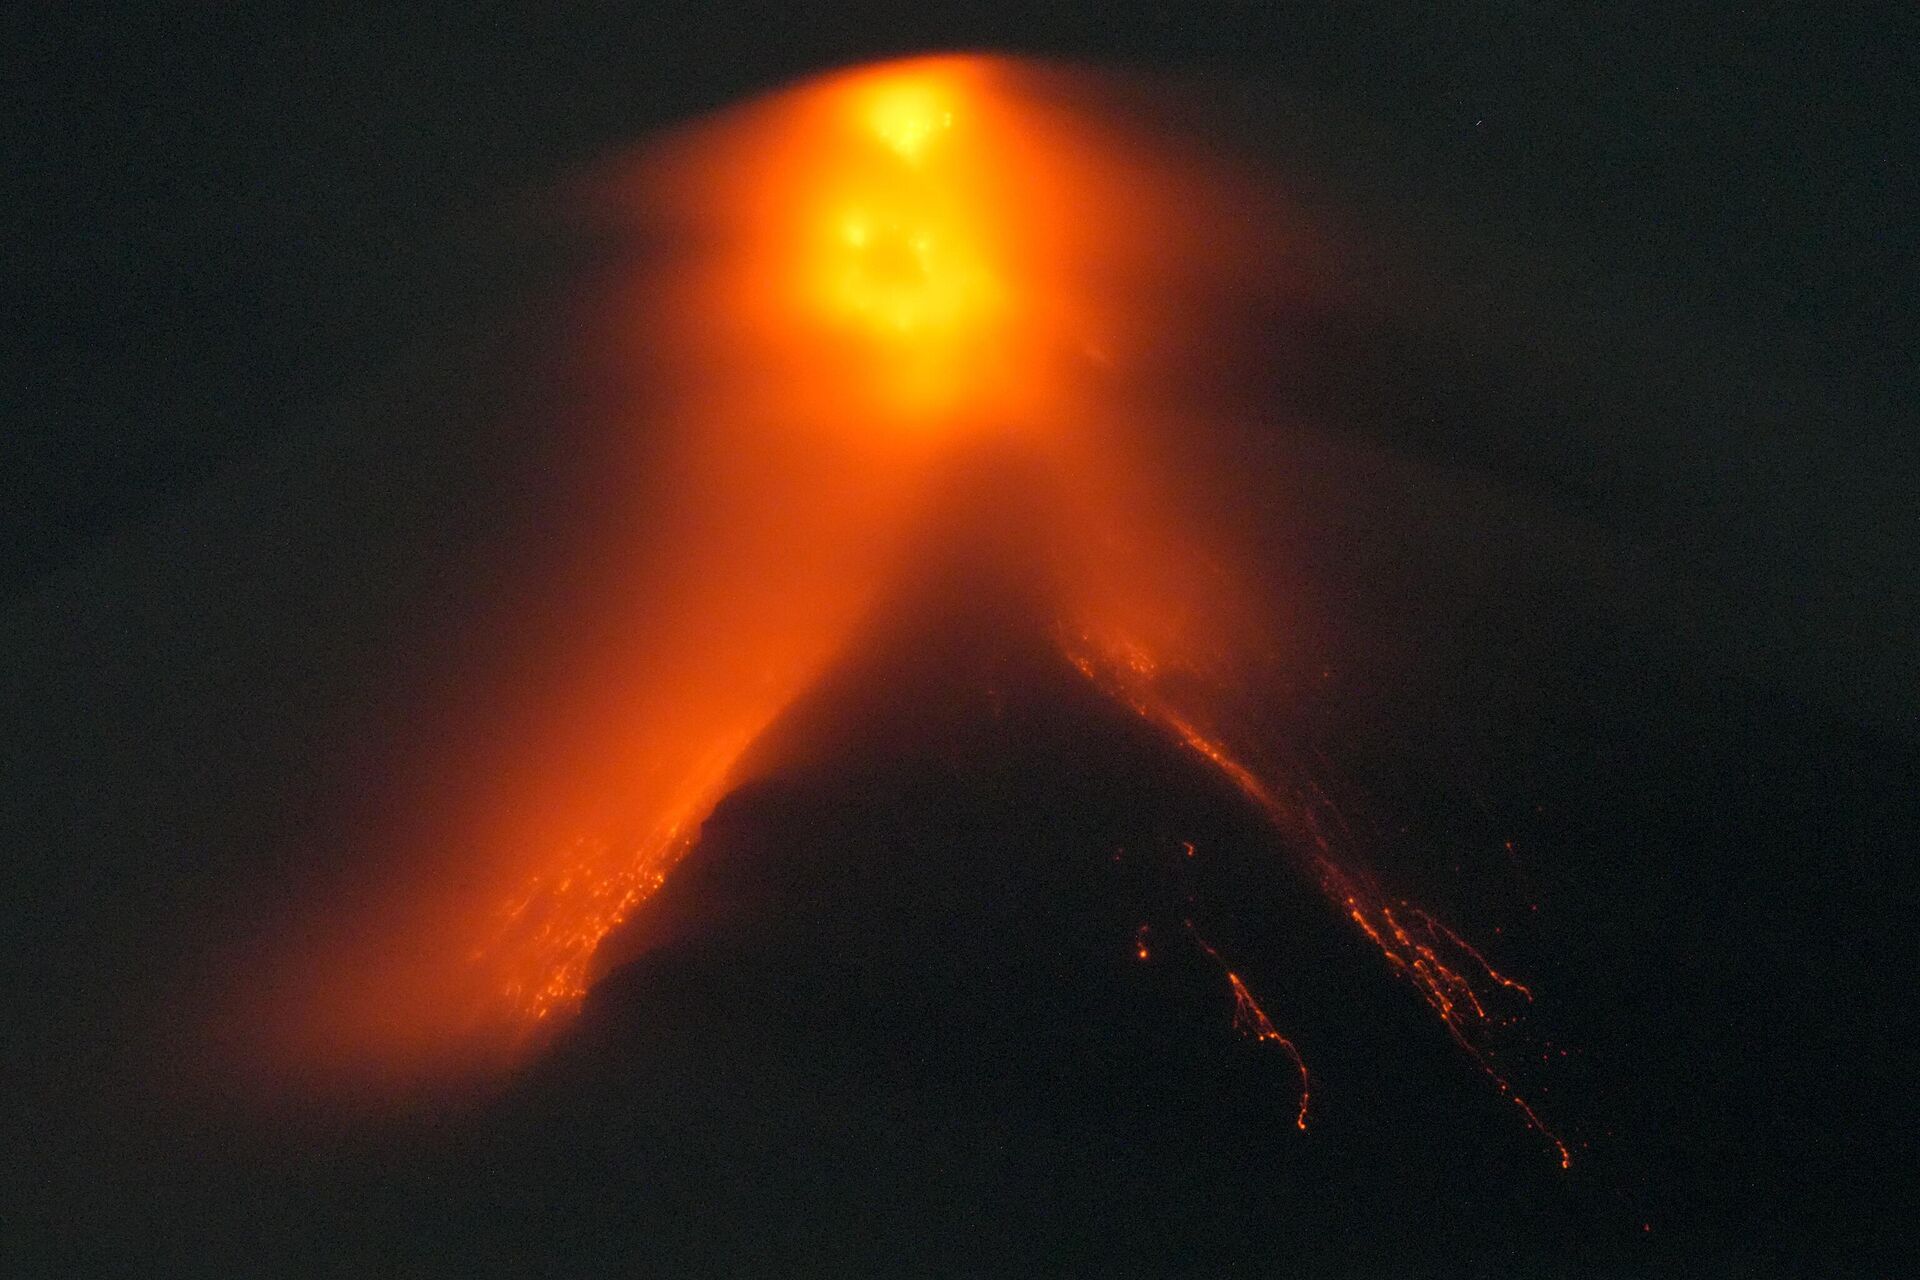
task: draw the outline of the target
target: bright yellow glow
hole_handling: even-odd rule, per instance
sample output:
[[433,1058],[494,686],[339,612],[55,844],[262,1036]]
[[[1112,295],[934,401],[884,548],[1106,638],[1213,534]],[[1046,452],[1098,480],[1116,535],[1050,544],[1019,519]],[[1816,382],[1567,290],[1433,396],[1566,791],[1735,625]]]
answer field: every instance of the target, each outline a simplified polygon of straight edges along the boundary
[[954,127],[954,111],[944,86],[924,75],[909,75],[888,79],[875,88],[868,109],[867,120],[873,130],[902,158],[912,164],[918,164],[936,136]]
[[978,406],[984,388],[991,385],[990,349],[1004,343],[1010,269],[994,223],[1001,212],[979,178],[986,165],[986,103],[970,103],[961,77],[947,64],[916,64],[854,79],[842,90],[849,133],[830,151],[815,178],[821,208],[811,245],[804,250],[805,305],[844,343],[886,411],[916,420]]
[[948,337],[990,311],[997,291],[993,276],[959,228],[940,224],[924,209],[915,219],[898,212],[888,217],[863,212],[849,213],[843,221],[838,250],[829,255],[829,282],[823,297],[837,318],[899,337],[935,341]]

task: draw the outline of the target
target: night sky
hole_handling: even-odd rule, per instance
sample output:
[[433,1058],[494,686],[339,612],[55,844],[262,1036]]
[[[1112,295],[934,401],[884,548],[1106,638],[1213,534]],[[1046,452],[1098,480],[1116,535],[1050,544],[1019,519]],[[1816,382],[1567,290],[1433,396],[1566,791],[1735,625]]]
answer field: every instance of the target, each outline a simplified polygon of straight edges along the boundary
[[[0,447],[0,852],[8,869],[0,1264],[9,1274],[1884,1275],[1903,1254],[1912,1138],[1904,869],[1920,827],[1913,229],[1914,21],[1789,5],[1471,5],[707,6],[588,3],[318,17],[296,7],[87,6],[8,23],[10,369]],[[1256,375],[1230,395],[1284,426],[1237,439],[1234,465],[1269,497],[1247,536],[1286,548],[1336,666],[1270,726],[1328,769],[1381,871],[1499,940],[1541,993],[1551,1107],[1577,1150],[1568,1174],[1325,905],[1248,871],[1265,835],[1241,796],[1087,687],[1023,624],[975,603],[1008,594],[994,552],[961,547],[780,723],[800,761],[732,794],[555,1047],[497,1089],[213,1105],[210,1033],[165,1023],[230,991],[233,968],[326,895],[378,895],[384,864],[337,852],[427,797],[436,741],[513,733],[473,712],[536,652],[545,587],[619,508],[565,424],[570,286],[603,250],[552,225],[545,194],[663,129],[817,70],[954,48],[1121,67],[1246,128],[1230,142],[1367,255],[1344,306],[1280,309],[1247,330]],[[1217,979],[1194,948],[1129,968],[1134,926],[1171,934],[1198,900],[1316,1070],[1325,1119],[1295,1142],[1286,1074],[1230,1035]]]

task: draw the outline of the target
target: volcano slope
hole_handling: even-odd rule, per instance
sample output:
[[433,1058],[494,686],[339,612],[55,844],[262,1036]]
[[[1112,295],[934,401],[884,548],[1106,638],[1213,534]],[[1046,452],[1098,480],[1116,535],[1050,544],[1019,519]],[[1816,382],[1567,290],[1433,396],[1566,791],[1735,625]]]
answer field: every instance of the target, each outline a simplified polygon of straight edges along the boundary
[[[1420,999],[1287,856],[1285,843],[1224,774],[1088,682],[1061,654],[1021,477],[988,467],[972,491],[964,484],[857,645],[774,729],[677,870],[608,943],[584,1009],[504,1087],[379,1107],[287,1100],[267,1111],[149,1103],[136,1068],[58,1060],[101,1114],[27,1106],[45,1177],[13,1200],[7,1247],[19,1273],[503,1275],[1249,1273],[1795,1274],[1817,1264],[1858,1271],[1896,1244],[1897,1145],[1878,1141],[1895,1087],[1895,895],[1862,892],[1913,829],[1911,746],[1793,710],[1633,627],[1548,608],[1566,627],[1513,631],[1516,600],[1439,590],[1485,543],[1428,538],[1421,558],[1380,551],[1330,519],[1314,563],[1318,597],[1368,611],[1339,628],[1355,670],[1408,634],[1445,675],[1433,700],[1367,705],[1353,679],[1302,696],[1272,732],[1319,761],[1382,875],[1449,917],[1537,994],[1534,1032],[1553,1059],[1524,1083],[1575,1155],[1566,1172]],[[1202,940],[1235,971],[1311,1074],[1305,1131],[1294,1061],[1236,1027],[1231,983]],[[1530,698],[1492,699],[1463,674],[1519,669]],[[102,1002],[135,978],[92,959],[84,996]],[[1300,451],[1301,510],[1318,517],[1311,455]]]
[[[987,522],[941,554],[838,669],[775,727],[763,766],[709,818],[693,851],[608,948],[617,958],[551,1052],[412,1173],[354,1207],[352,1232],[416,1242],[426,1260],[591,1273],[976,1274],[1365,1271],[1400,1258],[1547,1264],[1577,1240],[1588,1264],[1630,1242],[1592,1179],[1572,1183],[1425,1007],[1287,860],[1274,832],[1228,781],[1088,683],[1058,652],[1018,533]],[[1291,1054],[1238,1024],[1225,956],[1306,1065],[1309,1099]]]

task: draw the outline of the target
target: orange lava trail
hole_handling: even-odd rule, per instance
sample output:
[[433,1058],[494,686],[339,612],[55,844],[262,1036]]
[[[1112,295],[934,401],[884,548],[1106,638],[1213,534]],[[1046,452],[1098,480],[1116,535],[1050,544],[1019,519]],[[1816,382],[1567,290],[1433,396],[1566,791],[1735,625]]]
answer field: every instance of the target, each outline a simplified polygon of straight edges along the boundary
[[589,988],[594,958],[603,940],[658,888],[695,841],[699,824],[730,785],[732,768],[759,730],[724,738],[686,781],[678,797],[643,835],[621,842],[582,837],[565,863],[532,875],[519,894],[501,908],[499,932],[470,955],[473,961],[505,975],[500,991],[515,1011],[537,1022],[577,1005]]
[[1233,1026],[1235,1031],[1257,1043],[1272,1043],[1278,1045],[1292,1061],[1298,1075],[1300,1092],[1295,1124],[1299,1130],[1306,1131],[1310,1096],[1310,1076],[1303,1057],[1290,1039],[1279,1032],[1248,989],[1244,981],[1197,931],[1190,920],[1184,923],[1196,944],[1221,970],[1227,979],[1235,999]]
[[1301,853],[1320,889],[1397,972],[1410,981],[1456,1043],[1522,1115],[1526,1124],[1550,1145],[1562,1170],[1572,1167],[1570,1149],[1496,1065],[1492,1035],[1518,1026],[1521,1008],[1533,1000],[1530,988],[1496,970],[1475,948],[1421,907],[1389,900],[1366,874],[1348,868],[1335,859],[1331,842],[1315,822],[1311,805],[1285,803],[1277,789],[1241,762],[1216,736],[1210,735],[1147,684],[1159,664],[1142,661],[1137,643],[1102,645],[1090,629],[1066,637],[1068,658],[1092,683],[1168,733],[1227,778],[1280,832],[1294,836],[1288,846]]

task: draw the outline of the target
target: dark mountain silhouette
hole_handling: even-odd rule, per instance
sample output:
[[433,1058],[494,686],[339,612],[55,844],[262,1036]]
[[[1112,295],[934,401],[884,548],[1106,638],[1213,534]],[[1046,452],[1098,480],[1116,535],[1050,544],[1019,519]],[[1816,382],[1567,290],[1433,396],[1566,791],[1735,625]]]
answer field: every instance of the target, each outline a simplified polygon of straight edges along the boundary
[[[1054,648],[1017,504],[977,499],[1002,492],[1017,464],[999,458],[957,484],[962,501],[932,522],[948,543],[871,636],[773,735],[793,763],[735,791],[706,822],[697,847],[611,948],[635,956],[606,976],[551,1052],[455,1146],[447,1184],[411,1208],[432,1252],[644,1273],[981,1274],[1364,1271],[1410,1253],[1475,1263],[1552,1262],[1559,1240],[1578,1234],[1593,1251],[1631,1242],[1594,1229],[1592,1188],[1566,1178],[1421,1002],[1289,863],[1274,834],[1228,782],[1085,681]],[[1299,1079],[1284,1052],[1238,1033],[1227,974],[1200,947],[1188,922],[1233,962],[1312,1071],[1308,1129],[1296,1128]]]

